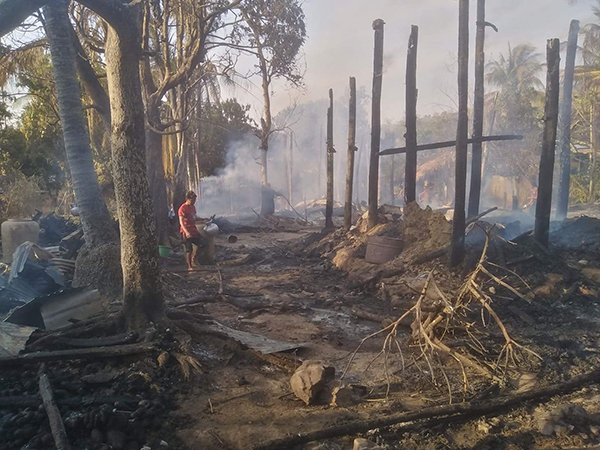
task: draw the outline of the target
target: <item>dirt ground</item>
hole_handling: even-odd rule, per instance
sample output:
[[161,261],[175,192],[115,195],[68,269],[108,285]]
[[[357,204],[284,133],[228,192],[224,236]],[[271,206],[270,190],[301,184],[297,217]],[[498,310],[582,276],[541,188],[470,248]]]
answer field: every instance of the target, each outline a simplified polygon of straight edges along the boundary
[[[389,397],[382,360],[371,363],[381,349],[383,339],[371,339],[358,352],[345,377],[345,382],[366,386],[369,395],[353,407],[307,406],[292,395],[289,380],[294,367],[304,360],[320,360],[335,368],[339,379],[362,338],[381,329],[381,323],[356,318],[355,310],[396,319],[412,306],[414,295],[391,302],[380,284],[359,286],[332,263],[331,256],[297,254],[298,243],[306,244],[311,229],[295,233],[240,233],[236,244],[227,243],[227,236],[218,237],[216,257],[219,262],[253,255],[249,262],[241,265],[206,267],[190,274],[176,257],[165,268],[166,291],[172,302],[191,297],[217,293],[221,282],[226,301],[179,306],[186,311],[209,314],[215,320],[232,328],[298,344],[298,350],[270,358],[244,349],[234,341],[209,336],[194,349],[204,373],[189,382],[177,399],[178,408],[169,416],[185,449],[250,449],[261,443],[290,435],[449,402],[447,386],[432,378],[419,364],[409,364],[404,371],[397,355],[387,363],[392,382]],[[505,258],[522,257],[525,250],[535,257],[511,268],[523,278],[518,290],[535,292],[530,302],[500,293],[494,297],[494,307],[514,339],[543,356],[543,361],[524,365],[501,391],[512,392],[559,382],[595,369],[600,361],[598,291],[600,268],[597,222],[589,229],[577,226],[571,239],[563,229],[554,235],[562,248],[553,247],[548,255],[535,246],[506,251]],[[531,403],[489,416],[378,429],[365,437],[389,449],[528,449],[589,448],[600,443],[600,428],[595,424],[600,414],[600,396],[597,386],[589,386],[569,395]],[[540,417],[567,403],[581,405],[589,416],[585,425],[576,419],[549,437],[541,433]],[[442,259],[405,271],[402,280],[418,277],[424,270],[433,270],[440,286],[460,278],[462,273],[449,273]],[[489,380],[469,372],[469,389],[453,391],[453,402],[466,400],[489,387]],[[307,444],[301,449],[351,449],[354,436]],[[446,372],[451,381],[461,378],[461,370],[449,362]],[[406,342],[411,330],[400,330],[397,340]],[[498,331],[489,330],[488,340],[501,339]],[[577,281],[579,289],[569,295],[569,287]],[[410,362],[411,349],[404,349]],[[581,233],[592,233],[583,239]]]

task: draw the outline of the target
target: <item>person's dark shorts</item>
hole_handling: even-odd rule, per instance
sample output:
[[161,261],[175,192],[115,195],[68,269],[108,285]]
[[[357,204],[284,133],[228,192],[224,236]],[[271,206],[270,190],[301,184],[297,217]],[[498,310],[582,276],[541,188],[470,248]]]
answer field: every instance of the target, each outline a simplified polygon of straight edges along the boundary
[[189,238],[185,238],[184,240],[184,244],[186,253],[192,253],[193,251],[193,245],[194,245],[199,248],[203,247],[204,246],[204,242],[202,238],[200,237],[191,237]]

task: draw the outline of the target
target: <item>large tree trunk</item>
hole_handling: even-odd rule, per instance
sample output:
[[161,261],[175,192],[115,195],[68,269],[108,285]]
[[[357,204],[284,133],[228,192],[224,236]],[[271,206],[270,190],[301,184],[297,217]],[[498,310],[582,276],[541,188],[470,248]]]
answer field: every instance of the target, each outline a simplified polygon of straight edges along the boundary
[[379,182],[379,156],[381,136],[381,101],[383,73],[384,20],[378,19],[373,22],[375,47],[374,52],[373,92],[372,101],[372,124],[371,147],[369,173],[368,200],[369,213],[368,216],[368,225],[370,229],[378,224],[378,204]]
[[458,79],[459,101],[459,113],[457,131],[455,185],[455,198],[452,240],[450,255],[450,266],[455,267],[462,262],[464,255],[466,182],[467,169],[468,113],[468,79],[469,57],[469,0],[460,0],[459,7],[459,22]]
[[[479,138],[483,136],[484,116],[485,76],[485,16],[486,0],[478,0],[475,69],[474,105],[473,116],[473,138]],[[472,148],[472,155],[471,178],[468,211],[468,216],[473,217],[479,214],[481,191],[482,161],[482,156],[483,142],[475,142]]]
[[[124,313],[130,329],[140,329],[150,320],[158,321],[164,319],[164,306],[158,256],[158,243],[156,238],[152,207],[145,164],[145,124],[139,72],[139,60],[141,56],[140,35],[135,18],[136,9],[118,2],[110,2],[99,0],[79,0],[85,5],[104,18],[110,25],[106,47],[107,71],[112,120],[112,152],[113,174],[121,232],[121,258],[124,282],[123,291]],[[8,32],[36,10],[46,4],[49,0],[0,0],[0,36]],[[73,61],[70,73],[75,73]],[[67,30],[66,39],[71,37]],[[72,47],[72,39],[67,45]]]
[[115,190],[121,233],[121,255],[124,285],[123,294],[123,310],[130,329],[140,329],[149,321],[160,321],[164,315],[164,307],[154,214],[150,194],[146,168],[145,121],[139,72],[139,62],[141,50],[137,25],[133,20],[129,29],[109,30],[106,46],[108,84],[111,101],[112,125],[112,153]]
[[576,60],[578,37],[580,28],[580,24],[578,20],[572,20],[570,27],[564,76],[564,85],[562,102],[560,110],[560,127],[561,125],[560,140],[561,151],[560,154],[560,172],[557,211],[557,220],[566,220],[568,211],[570,187],[571,157],[571,122],[574,78],[575,64]]
[[333,90],[330,88],[329,93],[330,105],[327,114],[327,184],[326,207],[326,216],[325,229],[330,230],[334,229],[333,218],[334,188],[334,153],[335,153],[333,141]]
[[[169,205],[163,160],[163,136],[152,129],[161,123],[160,112],[160,100],[154,99],[153,95],[157,90],[152,74],[148,57],[140,62],[140,70],[143,93],[143,98],[147,115],[147,120],[153,127],[146,127],[146,161],[148,177],[154,209],[154,217],[158,241],[162,245],[169,245],[169,219],[168,215]],[[146,31],[146,39],[143,43],[144,49],[148,50],[147,33]],[[179,206],[179,204],[173,208],[176,213]],[[149,19],[146,16],[145,21]]]
[[539,243],[547,247],[549,243],[549,229],[552,200],[553,178],[559,106],[560,72],[560,43],[559,39],[548,40],[547,53],[547,64],[548,70],[546,88],[546,99],[541,157],[539,171],[539,178],[534,237]]
[[352,225],[352,216],[353,210],[352,203],[354,176],[355,154],[357,150],[356,145],[356,112],[357,108],[356,101],[356,80],[354,77],[350,77],[350,89],[349,112],[349,128],[348,143],[347,166],[345,197],[344,226],[346,229],[350,229]]
[[408,46],[406,77],[406,145],[405,182],[405,205],[416,200],[417,147],[417,85],[416,81],[417,67],[418,35],[419,28],[413,24]]
[[51,52],[54,77],[67,157],[76,198],[81,211],[80,215],[86,241],[89,246],[97,246],[117,239],[117,234],[102,196],[94,166],[82,105],[80,88],[75,68],[75,54],[67,9],[68,1],[58,0],[44,7],[46,32]]

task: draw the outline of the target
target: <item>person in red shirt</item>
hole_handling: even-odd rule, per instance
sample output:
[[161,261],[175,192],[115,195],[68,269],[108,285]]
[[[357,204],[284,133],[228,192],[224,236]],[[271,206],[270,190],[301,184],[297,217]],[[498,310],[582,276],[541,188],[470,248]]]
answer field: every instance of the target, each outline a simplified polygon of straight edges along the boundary
[[195,245],[198,249],[204,246],[203,239],[196,226],[196,211],[195,204],[197,197],[194,191],[189,191],[186,195],[186,201],[181,206],[178,213],[180,225],[180,232],[182,235],[186,252],[186,259],[188,267],[188,270],[193,270],[193,246]]

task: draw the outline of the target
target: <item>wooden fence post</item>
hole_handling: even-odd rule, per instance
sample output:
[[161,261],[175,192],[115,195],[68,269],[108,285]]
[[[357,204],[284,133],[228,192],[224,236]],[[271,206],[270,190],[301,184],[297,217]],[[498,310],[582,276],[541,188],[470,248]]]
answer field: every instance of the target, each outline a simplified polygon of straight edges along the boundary
[[350,229],[352,225],[352,216],[353,210],[352,203],[354,176],[355,154],[357,150],[356,143],[356,113],[357,109],[356,100],[356,80],[354,77],[350,77],[350,89],[349,112],[349,126],[348,143],[347,166],[346,184],[345,197],[344,226],[346,229]]
[[450,266],[455,267],[462,262],[464,255],[466,182],[467,168],[468,128],[468,101],[469,37],[469,0],[460,0],[459,7],[459,39],[458,62],[458,85],[459,111],[457,131],[456,150],[455,197],[452,240],[450,252]]
[[405,182],[405,205],[416,200],[417,147],[417,98],[418,96],[416,74],[417,74],[417,62],[418,36],[419,28],[413,25],[408,45],[406,79],[406,145]]
[[373,82],[372,105],[372,122],[371,147],[369,173],[368,194],[368,205],[369,209],[368,218],[368,225],[370,229],[378,224],[378,198],[379,176],[379,156],[381,136],[381,98],[382,92],[383,68],[384,21],[380,19],[373,21],[374,37],[374,61]]
[[539,171],[539,177],[534,236],[539,243],[547,247],[549,243],[549,229],[552,200],[553,178],[558,120],[559,106],[560,74],[560,43],[559,39],[548,40],[547,51],[547,64],[548,68],[546,90],[546,100],[544,120],[545,124],[543,133],[541,157]]
[[557,220],[565,220],[567,217],[569,202],[570,182],[571,160],[571,123],[574,75],[580,22],[576,20],[571,21],[567,50],[564,78],[563,96],[560,108],[560,144],[561,148],[560,155],[560,171],[557,210]]
[[333,89],[329,89],[329,93],[330,105],[328,109],[327,118],[327,186],[326,209],[326,220],[325,227],[328,231],[334,229],[333,219],[334,185],[334,154],[335,152],[333,142]]

